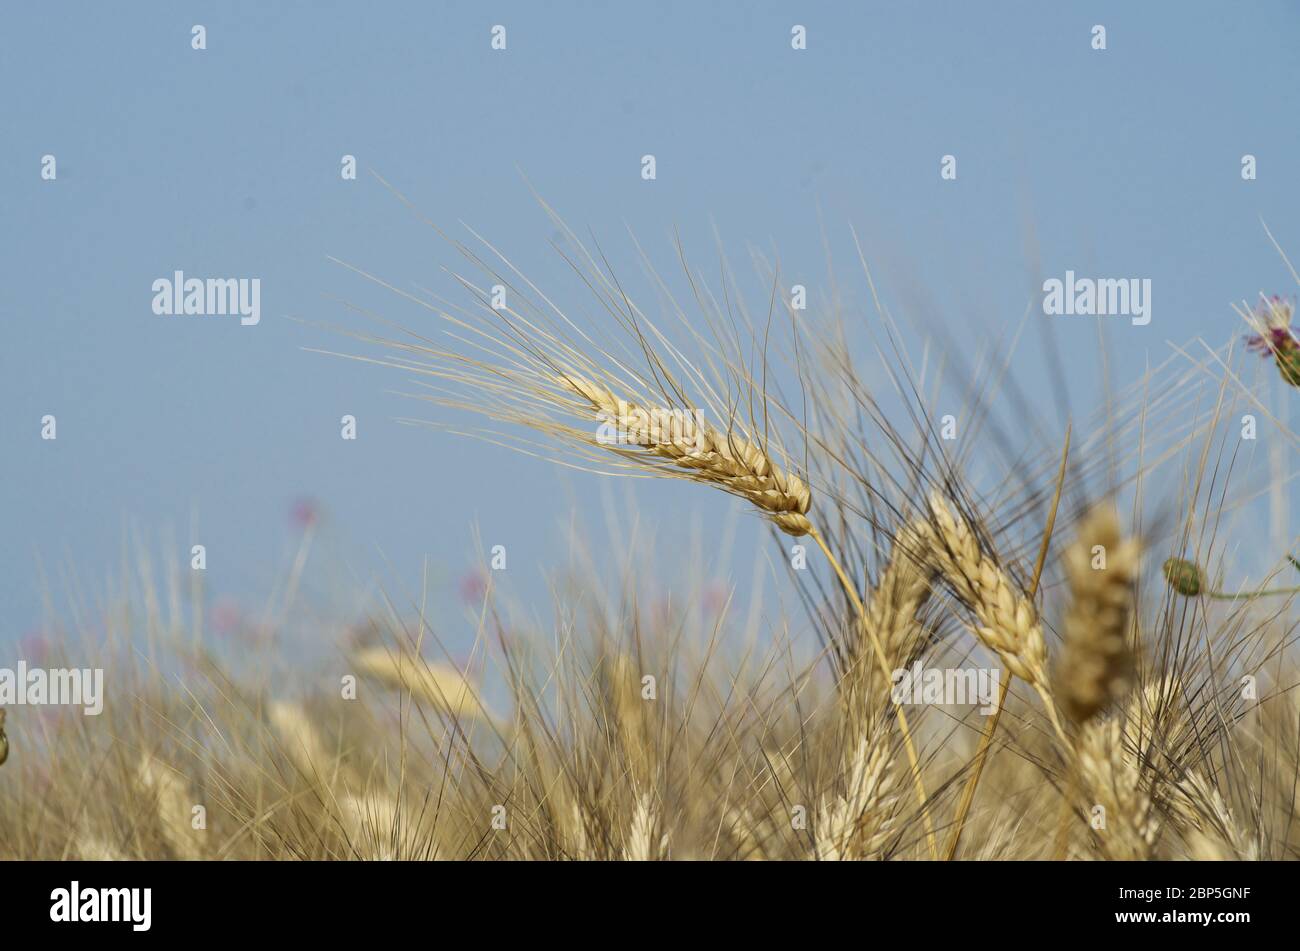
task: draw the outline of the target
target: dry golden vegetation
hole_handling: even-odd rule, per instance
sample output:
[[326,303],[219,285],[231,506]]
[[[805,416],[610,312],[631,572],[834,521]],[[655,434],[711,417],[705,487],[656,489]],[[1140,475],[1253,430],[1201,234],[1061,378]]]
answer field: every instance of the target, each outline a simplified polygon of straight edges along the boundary
[[[1222,589],[1247,573],[1233,559],[1263,543],[1238,537],[1269,478],[1251,475],[1238,426],[1245,411],[1288,453],[1297,439],[1268,407],[1275,380],[1247,383],[1231,347],[1188,345],[1092,413],[1050,425],[1027,406],[1010,340],[993,340],[981,359],[933,349],[882,304],[863,261],[873,306],[854,319],[841,299],[801,312],[783,306],[779,271],[759,260],[770,293],[758,317],[744,308],[738,282],[685,270],[686,304],[651,270],[656,318],[566,229],[565,255],[595,316],[571,317],[492,249],[459,246],[474,276],[458,275],[467,306],[398,291],[424,321],[391,339],[348,332],[380,349],[362,358],[407,370],[448,427],[598,474],[681,479],[683,495],[719,488],[767,524],[771,539],[744,609],[730,598],[710,612],[701,578],[723,526],[703,526],[699,559],[660,584],[653,547],[635,530],[597,552],[579,547],[553,579],[551,622],[520,621],[494,585],[477,605],[473,656],[454,665],[440,647],[448,621],[411,602],[383,600],[368,610],[365,636],[307,670],[268,648],[242,662],[214,655],[187,615],[177,585],[155,585],[146,565],[106,605],[108,635],[93,657],[73,639],[62,649],[69,663],[105,665],[112,699],[101,717],[44,718],[15,707],[5,723],[13,749],[0,775],[0,858],[533,859],[1280,859],[1297,855],[1295,792],[1300,786],[1300,713],[1287,550],[1272,553],[1275,590]],[[992,703],[899,702],[890,686],[919,663],[923,669],[997,672]],[[961,439],[941,438],[937,393],[963,393]],[[446,422],[467,412],[487,419],[472,427]],[[491,285],[505,286],[507,307],[492,307]]]

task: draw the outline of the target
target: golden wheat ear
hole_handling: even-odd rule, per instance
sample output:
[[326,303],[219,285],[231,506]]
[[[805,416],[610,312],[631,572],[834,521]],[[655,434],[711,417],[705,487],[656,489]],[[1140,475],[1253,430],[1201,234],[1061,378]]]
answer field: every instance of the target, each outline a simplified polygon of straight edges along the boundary
[[1075,542],[1064,552],[1064,563],[1071,597],[1064,619],[1064,644],[1056,673],[1057,693],[1064,712],[1076,723],[1083,723],[1124,698],[1132,685],[1134,659],[1128,632],[1141,553],[1138,541],[1122,537],[1118,516],[1112,506],[1103,504],[1090,511],[1080,524]]
[[814,857],[822,861],[878,858],[893,833],[898,800],[890,767],[891,754],[888,745],[865,733],[858,739],[845,765],[844,791],[822,801],[814,826]]
[[287,701],[275,701],[268,706],[267,717],[279,739],[283,750],[288,759],[304,777],[328,780],[333,771],[334,759],[324,739],[305,710],[298,704]]
[[1047,648],[1036,610],[1030,599],[990,554],[982,550],[972,525],[941,495],[933,492],[930,499],[932,520],[919,526],[929,542],[930,558],[945,580],[975,617],[973,632],[986,647],[996,653],[1010,672],[1032,686],[1043,698],[1051,714],[1050,686],[1047,674]]
[[1088,721],[1081,728],[1076,739],[1075,754],[1079,780],[1086,797],[1085,806],[1103,817],[1104,821],[1097,834],[1103,853],[1113,860],[1145,860],[1151,856],[1161,827],[1159,816],[1152,805],[1150,772],[1143,769],[1138,752],[1126,741],[1124,721],[1119,717]]
[[448,665],[430,662],[421,657],[392,651],[383,647],[364,649],[353,655],[353,662],[359,671],[374,678],[388,688],[406,692],[455,718],[467,720],[471,718],[493,723],[494,717],[480,698],[477,690],[467,677],[458,670]]
[[724,433],[705,421],[698,411],[643,406],[621,399],[602,383],[568,372],[555,378],[555,383],[584,402],[592,417],[614,423],[625,438],[624,448],[614,447],[625,456],[645,455],[665,463],[664,473],[711,485],[749,501],[784,532],[796,537],[808,534],[812,527],[806,515],[811,507],[811,493],[806,483],[777,464],[763,448],[735,432],[731,427]]
[[175,857],[184,860],[196,860],[204,857],[203,837],[192,825],[192,797],[188,784],[174,770],[145,753],[136,772],[137,786],[145,798],[153,802],[157,816],[159,829],[165,842]]

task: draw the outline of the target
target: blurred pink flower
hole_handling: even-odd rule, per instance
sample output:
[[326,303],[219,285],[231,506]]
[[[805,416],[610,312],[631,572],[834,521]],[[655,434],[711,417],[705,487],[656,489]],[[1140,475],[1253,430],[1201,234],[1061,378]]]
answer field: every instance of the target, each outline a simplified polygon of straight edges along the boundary
[[481,606],[487,591],[487,578],[480,569],[475,569],[462,576],[458,586],[459,596],[462,602],[469,605]]
[[50,649],[49,642],[40,630],[29,632],[21,638],[19,645],[20,656],[29,663],[42,666],[48,657]]
[[1255,328],[1261,332],[1245,337],[1247,348],[1265,357],[1295,347],[1296,341],[1291,330],[1291,321],[1294,311],[1294,302],[1275,295],[1270,298],[1262,298],[1254,311]]
[[320,508],[316,500],[310,497],[301,497],[294,502],[291,508],[290,517],[292,524],[296,527],[303,530],[317,523],[321,515]]
[[1300,343],[1290,325],[1295,309],[1295,301],[1274,295],[1270,298],[1262,298],[1255,310],[1251,323],[1257,333],[1245,337],[1248,349],[1266,358],[1273,358],[1285,382],[1293,386],[1300,386]]
[[708,616],[715,616],[721,614],[728,602],[730,592],[726,586],[718,582],[712,582],[706,585],[702,594],[701,605],[703,612]]
[[229,596],[222,596],[216,600],[211,610],[211,620],[213,628],[218,634],[228,635],[239,629],[243,620],[242,609],[236,600]]
[[272,645],[277,639],[278,631],[275,625],[261,621],[243,625],[240,630],[241,640],[255,647],[266,647]]

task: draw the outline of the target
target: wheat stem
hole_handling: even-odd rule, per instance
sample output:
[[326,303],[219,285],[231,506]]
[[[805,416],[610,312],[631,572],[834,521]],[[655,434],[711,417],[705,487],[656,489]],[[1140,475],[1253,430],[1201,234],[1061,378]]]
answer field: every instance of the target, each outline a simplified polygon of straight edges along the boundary
[[1249,600],[1260,597],[1300,593],[1300,586],[1274,589],[1259,589],[1235,593],[1217,591],[1205,592],[1201,595],[1211,599],[1232,601],[1241,600]]
[[1070,820],[1072,812],[1071,801],[1077,793],[1077,779],[1073,777],[1068,779],[1069,799],[1065,795],[1061,799],[1058,814],[1058,824],[1055,845],[1055,860],[1063,860],[1067,858],[1070,838]]
[[974,796],[1001,713],[1004,708],[1010,685],[1014,677],[1008,673],[1002,680],[995,708],[982,733],[980,742],[975,756],[973,773],[965,785],[958,807],[954,829],[950,836],[945,849],[944,861],[953,861]]

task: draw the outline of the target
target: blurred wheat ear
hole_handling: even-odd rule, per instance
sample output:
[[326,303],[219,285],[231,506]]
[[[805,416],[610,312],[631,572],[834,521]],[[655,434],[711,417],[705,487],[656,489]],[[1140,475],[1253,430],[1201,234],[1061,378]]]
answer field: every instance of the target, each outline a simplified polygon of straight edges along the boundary
[[464,675],[448,665],[430,662],[420,657],[378,647],[360,651],[354,655],[353,662],[359,672],[368,675],[389,688],[408,692],[453,718],[480,719],[489,723],[497,721],[480,698],[476,689]]
[[1064,622],[1064,642],[1056,679],[1063,709],[1074,722],[1086,722],[1106,708],[1123,700],[1131,687],[1134,665],[1133,649],[1128,636],[1140,555],[1139,542],[1122,537],[1117,513],[1112,505],[1104,504],[1091,510],[1078,527],[1076,541],[1063,555],[1071,595]]

